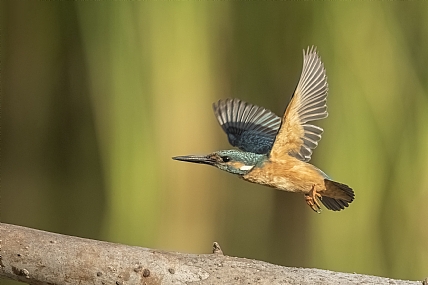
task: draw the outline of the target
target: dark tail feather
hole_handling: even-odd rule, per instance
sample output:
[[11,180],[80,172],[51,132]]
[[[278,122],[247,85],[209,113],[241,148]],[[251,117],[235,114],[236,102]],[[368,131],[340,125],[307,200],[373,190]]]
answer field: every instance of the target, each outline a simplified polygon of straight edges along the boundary
[[324,179],[326,190],[318,193],[322,195],[321,201],[327,209],[335,211],[339,211],[349,206],[349,205],[354,199],[355,195],[352,189],[346,185],[333,181],[326,179]]

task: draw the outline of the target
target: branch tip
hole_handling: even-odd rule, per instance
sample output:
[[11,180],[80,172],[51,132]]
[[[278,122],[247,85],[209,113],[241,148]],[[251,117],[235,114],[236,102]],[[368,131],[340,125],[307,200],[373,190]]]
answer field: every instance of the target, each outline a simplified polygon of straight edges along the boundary
[[213,245],[213,254],[216,254],[223,255],[223,253],[220,246],[218,242],[214,242]]

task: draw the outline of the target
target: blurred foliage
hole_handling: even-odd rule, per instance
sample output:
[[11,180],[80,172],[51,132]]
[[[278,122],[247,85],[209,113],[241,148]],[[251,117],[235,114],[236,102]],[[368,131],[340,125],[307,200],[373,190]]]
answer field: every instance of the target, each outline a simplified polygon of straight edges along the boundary
[[[1,1],[1,80],[2,150],[1,221],[62,233],[167,250],[200,253],[210,252],[212,241],[218,241],[227,255],[260,259],[281,265],[311,267],[416,280],[426,277],[428,242],[428,206],[428,68],[428,2],[170,2],[39,2]],[[325,64],[329,78],[329,118],[319,123],[325,130],[322,142],[314,153],[312,162],[336,180],[353,186],[357,198],[348,210],[338,213],[325,211],[318,216],[306,206],[302,196],[247,183],[213,168],[171,161],[173,155],[209,152],[230,147],[211,111],[211,103],[221,98],[237,97],[282,114],[298,80],[302,63],[302,49],[316,44]]]

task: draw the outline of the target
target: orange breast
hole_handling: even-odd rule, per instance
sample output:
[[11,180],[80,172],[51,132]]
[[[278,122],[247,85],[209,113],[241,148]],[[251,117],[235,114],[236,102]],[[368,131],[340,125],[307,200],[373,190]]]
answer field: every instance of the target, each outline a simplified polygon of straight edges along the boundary
[[269,186],[278,189],[291,192],[297,192],[308,193],[314,186],[319,191],[325,190],[324,182],[324,178],[317,170],[317,169],[310,164],[303,162],[293,157],[290,156],[283,160],[268,160],[260,167],[256,167],[247,174],[243,176],[243,179],[250,182]]

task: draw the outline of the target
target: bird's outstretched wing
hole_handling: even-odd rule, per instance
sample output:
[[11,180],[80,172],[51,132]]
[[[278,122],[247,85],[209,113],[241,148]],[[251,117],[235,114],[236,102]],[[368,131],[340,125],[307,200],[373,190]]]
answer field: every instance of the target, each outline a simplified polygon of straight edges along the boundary
[[228,137],[230,144],[244,151],[262,154],[267,154],[271,149],[281,123],[281,118],[276,115],[272,112],[264,108],[236,99],[223,99],[213,104],[214,112],[218,121]]
[[284,115],[282,124],[274,142],[270,155],[271,158],[280,158],[287,154],[306,162],[310,160],[313,148],[316,148],[323,132],[322,128],[307,123],[311,121],[322,119],[328,116],[326,103],[328,88],[326,72],[320,58],[317,53],[316,48],[313,47],[303,51],[304,59],[302,73],[298,84]]

